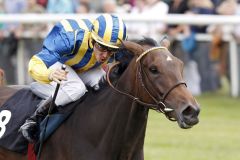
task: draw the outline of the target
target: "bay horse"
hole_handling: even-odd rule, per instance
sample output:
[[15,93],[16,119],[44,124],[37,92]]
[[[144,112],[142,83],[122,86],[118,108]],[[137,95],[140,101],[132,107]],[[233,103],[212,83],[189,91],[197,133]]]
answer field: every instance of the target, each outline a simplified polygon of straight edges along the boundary
[[[163,46],[157,46],[153,43],[149,43],[149,39],[137,43],[124,40],[123,44],[128,51],[132,56],[129,63],[120,60],[120,64],[114,65],[108,70],[109,75],[114,73],[120,77],[106,76],[110,85],[106,85],[100,90],[96,92],[89,91],[82,102],[74,102],[68,105],[78,105],[73,113],[47,140],[44,144],[40,159],[43,160],[133,160],[144,160],[144,156],[143,149],[149,109],[153,109],[164,114],[169,120],[176,121],[180,128],[186,129],[190,128],[198,123],[198,117],[200,110],[199,105],[188,89],[183,79],[183,62],[173,56],[167,48]],[[26,160],[27,156],[19,154],[0,148],[0,160]]]

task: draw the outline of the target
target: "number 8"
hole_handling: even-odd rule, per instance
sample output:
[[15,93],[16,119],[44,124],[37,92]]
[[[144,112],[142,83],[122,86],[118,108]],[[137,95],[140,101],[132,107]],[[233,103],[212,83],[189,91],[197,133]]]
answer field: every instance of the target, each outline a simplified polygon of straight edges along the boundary
[[7,110],[4,110],[0,112],[0,138],[3,136],[6,130],[6,125],[9,121],[11,117],[11,112]]

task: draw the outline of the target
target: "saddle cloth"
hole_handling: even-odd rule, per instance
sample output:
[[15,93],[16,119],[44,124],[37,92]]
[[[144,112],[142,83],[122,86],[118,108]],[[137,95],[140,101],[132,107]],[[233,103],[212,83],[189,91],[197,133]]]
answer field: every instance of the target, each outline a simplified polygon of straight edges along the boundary
[[27,148],[28,142],[22,135],[19,131],[18,131],[20,127],[25,121],[28,118],[33,114],[36,109],[36,107],[41,100],[41,99],[32,93],[30,89],[26,88],[25,88],[18,91],[3,104],[0,108],[0,146],[9,150],[21,153],[25,153],[27,152]]
[[[28,118],[35,112],[37,106],[42,99],[37,96],[28,88],[25,88],[18,91],[3,104],[0,108],[0,146],[9,150],[24,154],[28,153],[27,152],[28,146],[28,142],[22,135],[19,131],[18,131],[20,127],[25,121]],[[77,105],[71,105],[67,107],[62,107],[57,110],[54,114],[48,115],[48,121],[46,126],[46,119],[40,124],[40,140],[45,141],[71,114]],[[39,142],[37,142],[35,148],[36,153],[38,148]],[[43,130],[46,132],[43,134]]]

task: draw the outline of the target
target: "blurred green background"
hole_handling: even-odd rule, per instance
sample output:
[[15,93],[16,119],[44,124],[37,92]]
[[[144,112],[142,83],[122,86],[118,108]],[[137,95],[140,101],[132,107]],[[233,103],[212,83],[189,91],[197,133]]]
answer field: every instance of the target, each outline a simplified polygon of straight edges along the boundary
[[167,120],[163,114],[160,114],[154,111],[150,111],[145,141],[145,160],[240,160],[240,98],[232,98],[227,94],[221,91],[216,93],[207,93],[196,98],[201,106],[200,120],[199,124],[190,129],[185,130],[179,128],[177,123]]

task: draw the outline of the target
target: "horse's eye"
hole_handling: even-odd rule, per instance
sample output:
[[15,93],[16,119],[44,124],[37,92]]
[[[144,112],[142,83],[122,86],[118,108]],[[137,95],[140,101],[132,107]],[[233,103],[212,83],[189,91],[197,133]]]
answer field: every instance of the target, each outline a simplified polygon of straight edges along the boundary
[[158,74],[159,73],[156,66],[153,66],[149,68],[150,72],[154,74]]

